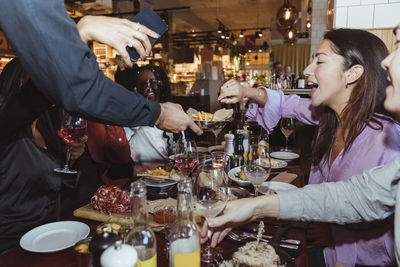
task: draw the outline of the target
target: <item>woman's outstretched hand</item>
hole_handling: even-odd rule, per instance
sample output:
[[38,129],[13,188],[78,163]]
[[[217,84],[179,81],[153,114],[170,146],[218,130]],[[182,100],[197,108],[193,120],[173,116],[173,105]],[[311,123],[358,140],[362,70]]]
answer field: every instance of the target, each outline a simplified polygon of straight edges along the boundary
[[231,79],[222,85],[218,99],[221,103],[229,104],[236,103],[242,100],[245,96],[246,87],[242,85],[237,81],[235,79]]

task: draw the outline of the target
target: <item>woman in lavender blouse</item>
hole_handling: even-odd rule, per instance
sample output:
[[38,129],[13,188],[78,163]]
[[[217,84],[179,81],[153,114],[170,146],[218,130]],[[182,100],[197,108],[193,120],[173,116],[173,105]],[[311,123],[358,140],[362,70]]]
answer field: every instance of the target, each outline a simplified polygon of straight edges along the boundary
[[[315,52],[311,64],[303,71],[312,87],[311,99],[305,99],[295,95],[286,96],[280,91],[269,90],[263,87],[253,88],[243,86],[234,80],[227,81],[222,87],[219,99],[224,103],[233,103],[247,96],[252,102],[247,113],[249,120],[257,122],[268,131],[272,130],[282,117],[289,118],[296,118],[304,123],[318,125],[318,134],[314,139],[312,151],[312,165],[309,183],[316,184],[325,182],[346,181],[353,175],[360,173],[370,168],[388,163],[400,154],[400,128],[383,108],[387,83],[387,72],[380,67],[380,63],[388,54],[386,47],[382,41],[374,35],[362,30],[340,29],[328,32]],[[324,256],[327,266],[332,266],[339,261],[347,266],[363,265],[386,266],[394,263],[395,258],[393,248],[393,217],[385,220],[368,224],[337,225],[331,223],[330,228],[334,241],[334,248],[324,248]]]

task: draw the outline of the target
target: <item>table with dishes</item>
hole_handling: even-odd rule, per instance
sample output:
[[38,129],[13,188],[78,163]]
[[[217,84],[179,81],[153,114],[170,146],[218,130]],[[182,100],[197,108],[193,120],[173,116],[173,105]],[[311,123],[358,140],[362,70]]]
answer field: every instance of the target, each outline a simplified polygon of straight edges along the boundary
[[[80,240],[98,233],[98,228],[102,221],[108,221],[107,215],[103,219],[94,218],[95,220],[80,217],[71,217],[70,221],[61,221],[40,226],[30,231],[21,238],[19,247],[14,248],[0,256],[0,262],[6,266],[90,266],[90,254],[78,253],[73,246]],[[274,240],[276,246],[280,248],[277,252],[280,257],[287,258],[287,266],[307,266],[304,223],[281,221],[273,219],[264,219],[265,231],[262,237],[262,241],[269,241],[278,233]],[[288,152],[277,152],[276,157],[287,159],[276,160],[272,165],[270,181],[266,183],[268,190],[281,190],[304,186],[304,177],[298,164],[297,154]],[[218,266],[224,259],[229,259],[233,251],[247,242],[255,240],[257,234],[258,222],[253,222],[233,230],[219,245],[223,253],[209,265],[202,262],[202,266]],[[228,188],[234,196],[241,197],[241,192],[248,191],[251,195],[254,191],[251,182],[238,180],[234,172],[238,172],[238,168],[232,168],[228,173],[231,182]],[[157,266],[168,266],[168,257],[165,234],[157,224],[154,229],[156,233],[157,245]],[[151,183],[146,185],[151,193]],[[261,185],[260,193],[266,193]],[[155,198],[150,195],[149,199]]]

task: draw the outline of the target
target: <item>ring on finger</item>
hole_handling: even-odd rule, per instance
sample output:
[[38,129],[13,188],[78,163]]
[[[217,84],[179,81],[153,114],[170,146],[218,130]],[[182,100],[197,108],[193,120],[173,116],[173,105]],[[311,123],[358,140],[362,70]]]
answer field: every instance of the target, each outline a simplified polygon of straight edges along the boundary
[[141,24],[139,23],[138,24],[137,22],[136,27],[137,32],[140,28]]
[[128,47],[133,47],[133,41],[132,40],[128,43]]

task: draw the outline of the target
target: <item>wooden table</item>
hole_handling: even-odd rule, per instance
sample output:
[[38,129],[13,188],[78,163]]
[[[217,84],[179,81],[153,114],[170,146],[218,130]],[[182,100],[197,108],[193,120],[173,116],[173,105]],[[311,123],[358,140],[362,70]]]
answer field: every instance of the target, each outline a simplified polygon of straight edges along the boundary
[[[19,246],[0,256],[0,267],[4,266],[11,267],[22,267],[26,266],[33,267],[43,267],[50,266],[63,267],[90,266],[88,262],[88,255],[76,253],[72,247],[58,252],[50,253],[33,253],[24,250]],[[273,234],[279,224],[284,223],[288,223],[292,226],[288,231],[285,236],[289,238],[300,240],[303,242],[302,248],[299,256],[294,259],[298,267],[305,267],[307,266],[305,234],[304,224],[296,222],[284,222],[270,219],[266,219],[265,222],[267,223],[266,227],[269,234]],[[158,264],[159,267],[168,266],[168,261],[165,249],[165,239],[163,233],[156,233],[157,238]],[[304,186],[304,178],[298,166],[297,161],[292,161],[285,169],[290,172],[297,173],[298,177],[291,183],[299,187]],[[72,217],[71,220],[81,221],[90,226],[90,235],[94,235],[96,233],[96,229],[100,222],[74,217]],[[219,246],[227,251],[242,245],[238,242],[232,241],[226,238]],[[207,266],[206,264],[202,264],[202,266]]]

